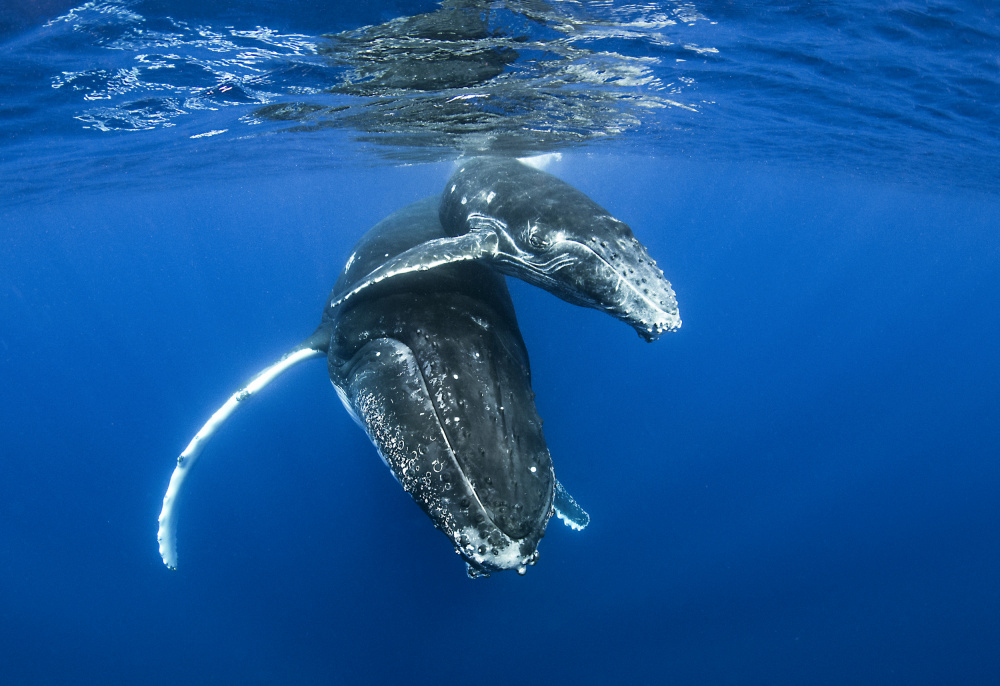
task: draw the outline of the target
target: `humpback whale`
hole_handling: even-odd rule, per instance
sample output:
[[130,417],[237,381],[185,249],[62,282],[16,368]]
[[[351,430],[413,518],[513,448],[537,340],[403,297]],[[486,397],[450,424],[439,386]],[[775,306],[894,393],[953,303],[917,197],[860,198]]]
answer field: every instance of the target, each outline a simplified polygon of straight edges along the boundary
[[409,205],[376,225],[359,241],[331,293],[330,301],[342,303],[336,308],[325,307],[319,327],[306,340],[236,393],[213,415],[180,456],[168,487],[159,521],[160,552],[167,567],[176,568],[176,503],[181,487],[206,443],[237,406],[295,363],[325,354],[329,376],[345,407],[365,430],[394,476],[464,559],[471,577],[513,568],[522,573],[538,559],[537,545],[553,512],[573,529],[583,529],[590,518],[556,480],[531,389],[528,356],[503,277],[485,265],[471,260],[442,264],[431,270],[411,270],[356,288],[374,269],[417,246],[445,237],[439,218],[438,196]]
[[682,326],[675,295],[670,283],[629,228],[580,191],[549,174],[509,158],[481,157],[463,161],[447,183],[439,207],[440,222],[447,236],[427,240],[379,264],[347,291],[333,293],[326,307],[331,312],[370,287],[395,276],[461,262],[479,262],[540,287],[569,302],[601,310],[631,325],[647,342]]
[[164,498],[158,533],[161,555],[167,567],[176,568],[176,505],[182,486],[206,444],[235,409],[290,367],[307,359],[326,356],[329,376],[345,406],[366,431],[393,474],[464,558],[472,577],[506,569],[524,570],[537,559],[537,545],[553,512],[573,529],[585,528],[590,518],[555,478],[531,391],[528,358],[502,274],[512,275],[543,288],[569,302],[595,308],[629,323],[647,342],[681,325],[673,289],[629,228],[576,189],[550,175],[509,159],[481,158],[464,161],[448,182],[443,194],[412,204],[376,225],[359,241],[326,302],[319,327],[305,340],[231,396],[210,418],[179,456]]

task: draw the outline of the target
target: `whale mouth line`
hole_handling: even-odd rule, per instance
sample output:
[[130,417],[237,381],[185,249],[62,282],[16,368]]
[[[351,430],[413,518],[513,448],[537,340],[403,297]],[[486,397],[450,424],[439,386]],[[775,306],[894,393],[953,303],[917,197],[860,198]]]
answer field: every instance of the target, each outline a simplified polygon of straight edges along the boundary
[[[520,552],[522,539],[511,536],[496,522],[493,513],[483,502],[478,491],[458,458],[458,452],[442,420],[443,416],[442,409],[432,400],[431,405],[446,446],[466,488],[473,498],[469,510],[477,508],[489,526],[504,539],[506,545],[497,553],[493,553],[494,546],[488,544],[488,537],[481,534],[480,527],[467,525],[456,527],[452,535],[456,548],[470,563],[475,565],[483,572],[516,568],[522,566],[526,562]],[[417,368],[426,390],[430,388],[424,370]],[[486,552],[481,552],[479,547],[487,546]]]
[[[490,523],[503,533],[495,523],[491,514],[482,501],[477,490],[472,482],[458,457],[458,452],[445,426],[443,409],[433,399],[430,404],[434,411],[436,421],[448,451],[466,486],[474,498],[476,504]],[[424,370],[418,366],[417,369],[425,389],[429,397],[431,385]]]

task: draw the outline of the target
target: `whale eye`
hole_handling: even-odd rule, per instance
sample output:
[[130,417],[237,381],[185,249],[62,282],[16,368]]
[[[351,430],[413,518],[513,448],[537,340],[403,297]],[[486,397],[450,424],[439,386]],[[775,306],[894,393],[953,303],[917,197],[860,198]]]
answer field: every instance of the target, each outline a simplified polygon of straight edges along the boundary
[[529,224],[525,234],[526,241],[531,248],[537,250],[542,250],[547,248],[549,244],[538,227]]

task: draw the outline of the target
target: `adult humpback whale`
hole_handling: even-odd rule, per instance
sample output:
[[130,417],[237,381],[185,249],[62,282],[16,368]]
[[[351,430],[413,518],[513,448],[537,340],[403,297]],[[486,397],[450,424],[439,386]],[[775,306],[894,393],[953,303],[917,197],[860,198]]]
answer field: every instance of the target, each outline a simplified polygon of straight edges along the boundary
[[[412,271],[372,284],[339,307],[325,309],[320,326],[306,341],[231,397],[195,437],[179,459],[164,500],[159,529],[160,552],[167,566],[176,567],[175,503],[182,484],[205,444],[236,406],[296,362],[326,354],[330,378],[344,404],[367,433],[394,475],[466,561],[471,577],[507,569],[523,570],[537,559],[537,545],[553,512],[576,530],[584,527],[590,519],[557,482],[533,399],[527,355],[503,277],[481,263],[461,262],[426,271]],[[359,242],[333,290],[331,300],[337,301],[377,266],[414,246],[444,237],[438,216],[437,196],[407,206],[372,228]]]
[[631,325],[647,342],[682,326],[673,289],[628,225],[616,219],[580,191],[553,176],[512,159],[483,157],[464,161],[450,179],[441,198],[440,220],[448,236],[427,240],[378,265],[346,292],[333,294],[326,307],[331,311],[375,284],[399,275],[466,261],[481,262],[547,290],[570,303],[599,309]]

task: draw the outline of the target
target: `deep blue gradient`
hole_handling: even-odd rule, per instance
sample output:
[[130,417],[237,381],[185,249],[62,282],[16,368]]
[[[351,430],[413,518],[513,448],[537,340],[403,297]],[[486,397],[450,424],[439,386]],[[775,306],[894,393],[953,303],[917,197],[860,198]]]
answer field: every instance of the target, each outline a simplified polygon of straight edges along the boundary
[[[9,684],[345,683],[754,684],[994,684],[1000,680],[1000,461],[1000,194],[963,180],[923,182],[906,167],[826,170],[822,157],[764,162],[754,155],[671,156],[652,138],[569,153],[549,168],[631,225],[676,287],[683,329],[648,345],[622,324],[512,280],[511,288],[531,360],[537,401],[558,476],[593,519],[579,534],[553,521],[529,572],[471,581],[448,543],[395,482],[331,389],[322,361],[301,364],[235,415],[208,448],[185,494],[179,532],[180,570],[167,571],[157,554],[156,519],[175,458],[204,420],[236,388],[310,332],[353,243],[369,226],[413,200],[441,191],[451,164],[375,165],[338,137],[243,139],[205,151],[213,164],[187,164],[197,150],[169,130],[70,135],[72,154],[60,147],[60,134],[30,133],[4,151],[0,227],[0,379],[0,679]],[[65,184],[59,167],[42,164],[49,153],[95,164]],[[761,18],[725,15],[719,6],[719,27],[750,33]],[[322,145],[335,165],[303,164],[296,152]],[[145,160],[140,167],[115,163],[121,150]]]

